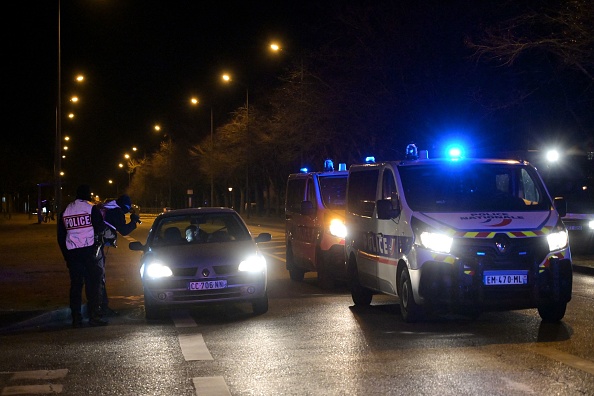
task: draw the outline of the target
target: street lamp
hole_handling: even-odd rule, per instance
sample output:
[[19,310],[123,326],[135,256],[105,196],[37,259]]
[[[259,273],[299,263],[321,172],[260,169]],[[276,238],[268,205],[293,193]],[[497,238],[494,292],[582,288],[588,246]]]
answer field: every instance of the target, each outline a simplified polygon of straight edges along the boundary
[[[213,127],[213,108],[211,105],[210,114],[210,126],[211,148],[211,163],[210,168],[211,166],[210,173],[210,206],[213,207],[214,205],[214,171],[212,168],[212,159],[214,150]],[[198,98],[193,97],[189,100],[193,106],[197,106],[200,102]]]
[[[249,184],[249,173],[250,155],[250,151],[248,147],[250,139],[249,128],[249,87],[246,85],[243,86],[246,88],[246,150],[246,179],[245,192],[247,209],[247,218],[250,218],[251,208]],[[231,76],[226,73],[222,75],[222,80],[226,83],[230,83],[232,80]]]
[[[168,144],[167,167],[167,176],[168,180],[169,190],[168,202],[167,207],[171,207],[172,191],[171,175],[172,173],[171,166],[172,144],[172,140],[170,132],[165,134],[168,136]],[[158,132],[162,131],[161,130],[161,127],[158,123],[154,125],[154,130]]]

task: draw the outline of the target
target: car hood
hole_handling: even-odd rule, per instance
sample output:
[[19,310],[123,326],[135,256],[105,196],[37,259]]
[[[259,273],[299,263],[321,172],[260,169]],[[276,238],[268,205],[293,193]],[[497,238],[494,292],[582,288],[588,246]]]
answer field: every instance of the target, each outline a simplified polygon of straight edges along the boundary
[[259,252],[256,245],[252,240],[248,241],[237,241],[217,243],[194,244],[167,246],[151,248],[143,257],[144,261],[151,260],[160,260],[170,266],[179,267],[185,267],[194,266],[198,264],[219,265],[237,265],[246,258]]

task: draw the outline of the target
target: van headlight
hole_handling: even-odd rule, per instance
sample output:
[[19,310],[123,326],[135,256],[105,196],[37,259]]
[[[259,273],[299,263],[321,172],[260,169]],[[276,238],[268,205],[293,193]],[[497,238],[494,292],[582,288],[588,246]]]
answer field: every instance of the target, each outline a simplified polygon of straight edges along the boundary
[[346,226],[343,220],[337,219],[332,219],[330,222],[329,226],[329,230],[330,234],[336,237],[342,238],[346,238],[347,232]]
[[451,246],[453,241],[453,238],[443,234],[425,231],[420,233],[420,239],[422,246],[430,250],[443,253],[450,253]]
[[594,220],[590,220],[588,224],[588,226],[590,230],[594,230]]
[[548,235],[547,234],[547,239],[550,251],[554,251],[564,249],[568,244],[568,235],[567,231],[563,229],[564,230],[558,230]]
[[240,262],[238,270],[244,272],[263,272],[266,268],[266,262],[265,258],[261,255],[253,255]]

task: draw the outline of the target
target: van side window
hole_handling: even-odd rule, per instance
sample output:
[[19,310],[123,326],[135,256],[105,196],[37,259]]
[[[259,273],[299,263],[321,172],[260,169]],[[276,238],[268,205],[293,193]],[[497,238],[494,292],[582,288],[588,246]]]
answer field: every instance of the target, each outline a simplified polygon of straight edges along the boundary
[[396,184],[395,183],[394,175],[391,169],[386,168],[383,173],[382,182],[382,199],[386,199],[391,200],[397,196]]
[[286,210],[290,212],[300,212],[301,208],[301,203],[304,199],[305,195],[306,179],[299,178],[301,179],[292,179],[288,181],[287,189],[286,204]]
[[354,214],[367,217],[372,217],[375,208],[376,190],[379,173],[379,169],[374,169],[356,172],[352,172],[349,176],[348,197],[347,210]]
[[316,193],[313,180],[312,178],[308,178],[307,183],[307,196],[306,200],[312,202],[313,206],[313,208],[317,208],[317,200]]

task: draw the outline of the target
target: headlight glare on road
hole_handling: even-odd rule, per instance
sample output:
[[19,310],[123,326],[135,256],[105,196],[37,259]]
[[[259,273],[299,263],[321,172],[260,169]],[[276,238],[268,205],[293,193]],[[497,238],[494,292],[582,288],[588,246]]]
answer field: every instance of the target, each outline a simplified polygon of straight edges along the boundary
[[240,271],[251,272],[259,272],[263,271],[266,267],[266,261],[264,257],[260,255],[253,255],[240,262],[238,270]]
[[147,264],[146,271],[147,276],[151,278],[156,278],[169,277],[173,275],[171,269],[167,266],[160,262],[152,262]]

